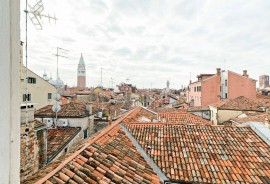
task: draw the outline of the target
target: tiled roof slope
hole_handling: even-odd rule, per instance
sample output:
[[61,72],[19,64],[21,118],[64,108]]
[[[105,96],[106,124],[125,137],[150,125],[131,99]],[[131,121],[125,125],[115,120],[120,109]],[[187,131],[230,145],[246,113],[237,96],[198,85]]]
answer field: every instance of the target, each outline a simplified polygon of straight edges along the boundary
[[60,152],[62,147],[72,140],[72,138],[82,129],[73,127],[68,127],[66,128],[60,128],[52,129],[48,129],[48,133],[47,142],[48,142],[47,155],[48,159],[50,159],[55,156],[58,152],[59,150]]
[[34,126],[35,130],[40,129],[47,128],[47,125],[44,123],[38,120],[34,119]]
[[170,180],[181,182],[214,183],[270,183],[270,148],[251,128],[247,127],[208,126],[202,125],[182,125],[155,123],[156,124],[138,124],[125,124],[130,132],[147,153],[162,170]]
[[267,118],[268,122],[270,119],[270,114],[268,113],[261,113],[257,112],[255,113],[245,113],[243,117],[243,115],[241,115],[237,117],[232,119],[233,121],[238,123],[240,124],[248,122],[259,122],[264,124]]
[[[61,110],[57,113],[58,117],[84,117],[89,116],[89,110],[87,110],[86,105],[85,103],[71,102],[70,103],[62,105],[61,106]],[[56,115],[56,113],[52,111],[52,105],[48,105],[40,109],[35,112],[35,117],[55,117]]]
[[152,121],[153,119],[157,119],[157,114],[153,112],[142,107],[138,107],[126,118],[125,118],[123,122],[136,122],[141,121],[139,120],[143,117],[147,118]]
[[195,107],[190,107],[188,108],[188,112],[191,112],[194,111],[192,112],[196,111],[194,112],[199,111],[210,111],[210,108],[207,106],[193,106]]
[[190,113],[182,112],[162,112],[158,113],[158,119],[160,122],[167,123],[187,124],[212,124],[212,123]]
[[39,184],[44,183],[48,184],[57,183],[86,183],[97,184],[95,183],[103,184],[110,183],[114,184],[131,183],[151,183],[155,184],[160,183],[159,178],[136,149],[136,148],[121,129],[119,124],[129,113],[127,115],[121,118],[105,129],[96,136],[88,140],[88,143],[83,147],[61,163],[60,165],[49,173],[48,174],[45,167],[42,175],[43,169],[30,178],[24,183],[37,183]]
[[126,183],[159,183],[159,179],[153,172],[153,171],[143,158],[122,131],[119,128],[117,133],[104,143],[100,143],[96,142],[92,144],[81,152],[80,154],[67,164],[57,173],[47,180],[46,183],[83,183],[83,182],[92,184],[99,183],[105,184],[106,183],[119,183],[117,184]]
[[217,107],[219,109],[238,110],[253,111],[260,111],[259,107],[262,106],[259,104],[254,100],[246,98],[246,97],[241,96],[234,99],[230,99],[213,104],[211,106]]

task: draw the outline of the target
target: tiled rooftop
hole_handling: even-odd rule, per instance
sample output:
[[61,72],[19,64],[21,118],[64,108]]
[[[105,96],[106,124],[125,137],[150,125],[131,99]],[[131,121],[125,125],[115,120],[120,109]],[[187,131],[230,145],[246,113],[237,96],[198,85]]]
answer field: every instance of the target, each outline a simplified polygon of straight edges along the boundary
[[158,115],[158,120],[163,123],[169,123],[186,124],[212,124],[211,122],[207,121],[204,119],[194,115],[190,113],[184,112],[159,112]]
[[[32,183],[39,180],[38,184],[43,183],[49,184],[54,183],[159,183],[160,178],[152,170],[156,167],[147,163],[142,151],[133,141],[137,142],[160,169],[171,181],[191,183],[256,183],[270,183],[270,146],[265,142],[249,127],[216,126],[196,124],[160,123],[148,123],[134,122],[142,109],[138,107],[127,113],[92,138],[82,147],[69,157],[59,163],[58,167],[54,166],[48,174],[49,165],[46,169],[40,171],[30,178],[24,183]],[[123,125],[127,127],[128,132],[120,127]],[[134,140],[129,137],[133,136]]]
[[48,184],[55,183],[89,183],[93,184],[98,183],[102,184],[111,183],[121,184],[124,183],[151,183],[155,184],[159,183],[159,178],[137,150],[129,139],[121,129],[118,121],[109,127],[108,127],[96,137],[92,138],[86,145],[64,161],[56,169],[45,176],[38,173],[31,177],[26,183],[32,183],[38,181],[37,183],[44,183]]
[[230,99],[213,104],[211,106],[217,107],[219,109],[234,110],[255,111],[260,111],[260,108],[258,107],[262,106],[258,104],[257,101],[250,99],[249,99],[245,97],[241,96],[234,99]]
[[188,110],[190,112],[194,111],[192,112],[197,111],[210,111],[210,108],[207,106],[193,106],[195,107],[189,107]]
[[138,124],[126,124],[128,129],[138,142],[153,160],[159,166],[169,179],[181,182],[216,183],[270,183],[270,148],[250,127],[238,127],[216,126],[190,125],[181,125],[157,123],[153,124],[146,123]]
[[[58,117],[85,117],[89,116],[89,110],[87,110],[86,105],[85,103],[71,102],[70,103],[62,105],[61,104],[61,109],[58,113]],[[35,117],[55,117],[56,115],[56,113],[52,111],[52,105],[48,105],[40,109],[35,112]]]
[[37,130],[38,129],[45,128],[48,126],[46,124],[38,120],[34,119],[34,129],[36,129]]
[[233,121],[238,123],[240,124],[248,122],[259,122],[263,124],[264,124],[267,118],[268,122],[270,119],[270,114],[268,113],[263,113],[257,112],[255,113],[245,113],[237,117],[232,119]]
[[53,157],[57,155],[57,153],[63,149],[65,145],[71,141],[74,136],[76,136],[81,129],[80,128],[68,127],[66,128],[64,128],[48,129],[47,145],[48,143],[47,152],[47,156],[49,160],[53,159]]
[[152,121],[153,119],[157,119],[157,114],[154,112],[146,109],[142,107],[140,107],[136,108],[127,118],[125,118],[124,122],[135,122],[142,121],[143,118],[148,119]]

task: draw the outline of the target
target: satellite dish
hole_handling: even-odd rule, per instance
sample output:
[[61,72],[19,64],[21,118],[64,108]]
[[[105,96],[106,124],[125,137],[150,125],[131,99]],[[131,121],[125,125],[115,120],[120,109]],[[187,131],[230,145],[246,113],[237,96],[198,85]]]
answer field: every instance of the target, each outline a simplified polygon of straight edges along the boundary
[[61,97],[60,94],[56,93],[53,95],[53,99],[57,101],[59,101]]
[[59,112],[61,110],[61,106],[58,104],[54,104],[52,107],[52,111],[55,112]]

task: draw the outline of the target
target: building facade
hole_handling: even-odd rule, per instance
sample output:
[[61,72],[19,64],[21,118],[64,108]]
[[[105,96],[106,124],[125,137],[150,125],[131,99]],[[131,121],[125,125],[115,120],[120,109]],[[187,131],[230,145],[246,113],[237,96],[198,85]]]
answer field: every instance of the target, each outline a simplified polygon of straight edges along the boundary
[[192,106],[203,106],[218,102],[224,99],[233,99],[242,96],[253,99],[256,98],[256,80],[249,78],[246,70],[244,70],[242,75],[236,73],[228,70],[222,70],[218,67],[216,74],[202,74],[197,76],[198,81],[192,83],[191,82],[189,86],[187,102]]
[[80,89],[85,89],[86,87],[86,70],[84,60],[82,54],[81,55],[78,66],[77,71],[77,87]]

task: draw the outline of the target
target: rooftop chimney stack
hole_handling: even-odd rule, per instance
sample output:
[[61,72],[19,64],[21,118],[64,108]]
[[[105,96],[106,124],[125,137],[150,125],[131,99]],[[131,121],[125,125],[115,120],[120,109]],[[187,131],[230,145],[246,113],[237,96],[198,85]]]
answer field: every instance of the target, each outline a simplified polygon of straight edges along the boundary
[[221,73],[221,68],[217,68],[216,71],[217,71],[217,75],[220,75]]
[[248,77],[247,70],[243,70],[243,76]]

